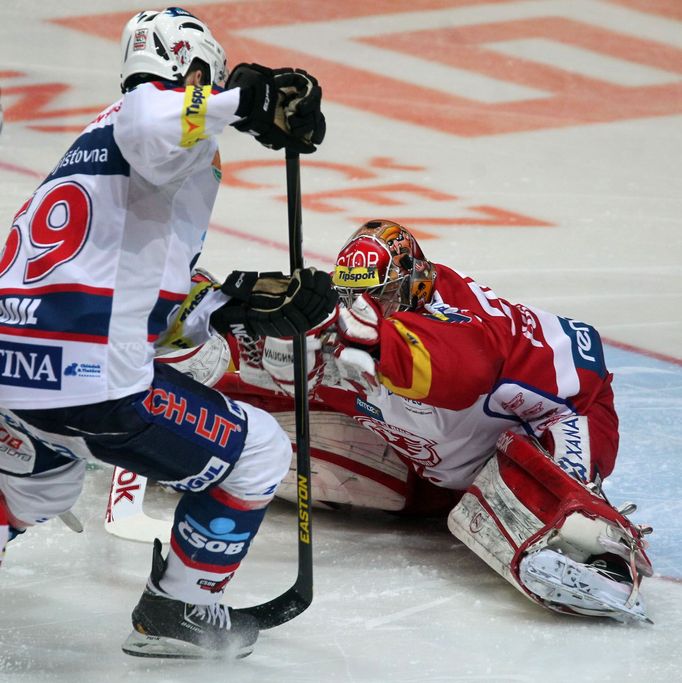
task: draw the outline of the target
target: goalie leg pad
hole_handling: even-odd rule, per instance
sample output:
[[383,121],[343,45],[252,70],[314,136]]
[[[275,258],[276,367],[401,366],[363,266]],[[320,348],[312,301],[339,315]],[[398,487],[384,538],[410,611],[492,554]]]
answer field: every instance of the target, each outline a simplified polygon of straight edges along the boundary
[[[326,504],[349,505],[391,511],[400,511],[405,508],[410,475],[408,468],[384,441],[349,417],[335,412],[312,410],[310,414],[311,464],[311,487],[316,505]],[[296,458],[294,456],[289,470],[277,491],[277,496],[294,503],[297,499]],[[295,416],[292,411],[274,413],[275,417],[290,439],[295,443]]]
[[[634,607],[641,575],[650,576],[653,572],[645,551],[646,544],[642,538],[643,532],[593,490],[581,484],[564,472],[548,457],[525,438],[507,431],[498,441],[496,456],[488,462],[448,517],[449,530],[514,586],[534,601],[556,611],[601,616],[645,618],[642,606]],[[604,576],[613,590],[612,603],[605,604],[603,599],[591,611],[572,604],[573,598],[562,604],[555,593],[537,591],[533,567],[543,573],[554,562],[553,576],[561,583],[564,572],[600,574],[593,582],[603,594]],[[599,555],[616,560],[627,586],[628,597],[622,601],[622,583],[605,575],[592,560]],[[530,563],[521,564],[524,557],[536,558]],[[585,596],[580,605],[590,603]],[[557,565],[556,556],[563,558]]]

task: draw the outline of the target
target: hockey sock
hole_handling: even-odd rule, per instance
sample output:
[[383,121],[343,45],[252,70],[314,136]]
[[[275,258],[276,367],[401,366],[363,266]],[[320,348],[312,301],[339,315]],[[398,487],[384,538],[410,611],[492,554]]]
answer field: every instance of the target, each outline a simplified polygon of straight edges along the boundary
[[265,515],[266,507],[256,508],[215,487],[204,493],[185,493],[176,508],[166,569],[158,587],[169,596],[192,604],[211,604],[219,601],[227,584],[243,559]]

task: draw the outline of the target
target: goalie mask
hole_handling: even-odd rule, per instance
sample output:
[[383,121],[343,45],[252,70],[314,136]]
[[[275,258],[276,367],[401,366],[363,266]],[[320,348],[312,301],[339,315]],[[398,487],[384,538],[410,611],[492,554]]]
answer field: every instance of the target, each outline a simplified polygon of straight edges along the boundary
[[385,316],[401,310],[414,310],[429,302],[432,296],[435,271],[432,264],[425,259],[422,251],[414,237],[406,228],[394,222],[383,220],[373,220],[364,224],[348,240],[338,255],[333,276],[333,283],[341,299],[347,307],[351,307],[355,298],[364,292],[368,292],[381,306]]
[[205,84],[212,84],[222,87],[227,79],[225,51],[214,38],[206,25],[189,12],[181,8],[171,7],[161,11],[145,10],[134,16],[125,26],[121,39],[122,61],[121,86],[124,92],[141,82],[156,79],[182,82],[195,59],[201,61]]

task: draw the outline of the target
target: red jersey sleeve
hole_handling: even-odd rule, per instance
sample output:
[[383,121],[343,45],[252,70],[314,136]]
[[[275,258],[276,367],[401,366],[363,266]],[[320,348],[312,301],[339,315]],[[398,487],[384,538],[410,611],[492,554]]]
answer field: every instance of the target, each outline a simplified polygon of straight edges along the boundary
[[381,348],[378,369],[382,384],[395,394],[435,406],[453,409],[462,409],[471,405],[482,395],[487,394],[495,384],[504,360],[503,354],[495,347],[494,338],[486,328],[485,323],[475,317],[459,316],[458,321],[440,320],[429,314],[402,312],[383,320],[380,328]]

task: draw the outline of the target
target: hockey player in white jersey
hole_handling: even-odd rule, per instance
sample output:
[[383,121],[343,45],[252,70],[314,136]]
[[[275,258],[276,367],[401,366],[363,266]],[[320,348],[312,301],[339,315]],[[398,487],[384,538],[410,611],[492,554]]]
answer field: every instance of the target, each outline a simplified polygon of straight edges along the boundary
[[[228,75],[224,51],[201,20],[181,8],[140,12],[129,21],[122,34],[122,97],[89,124],[15,216],[0,262],[0,548],[16,534],[70,509],[80,492],[87,456],[122,466],[183,492],[176,509],[169,553],[165,559],[155,545],[151,576],[132,617],[134,629],[122,649],[132,655],[186,657],[250,653],[258,633],[255,621],[220,604],[224,589],[248,550],[274,492],[289,466],[291,447],[283,431],[267,413],[220,395],[166,365],[155,365],[154,356],[180,303],[190,290],[191,270],[198,259],[219,185],[221,166],[216,137],[227,125],[252,135],[265,147],[311,153],[324,138],[325,125],[318,82],[304,71],[241,63]],[[294,336],[319,323],[333,308],[337,299],[328,274],[308,267],[292,274],[235,272],[203,298],[192,334],[194,345],[236,324],[256,335]]]
[[[604,497],[600,484],[615,466],[618,443],[618,419],[614,408],[611,375],[605,367],[599,333],[585,323],[506,301],[465,275],[427,259],[409,230],[391,221],[377,220],[362,225],[339,252],[333,278],[342,299],[335,315],[308,339],[311,396],[312,489],[317,500],[399,511],[442,510],[449,498],[433,493],[444,489],[460,499],[447,515],[450,531],[531,600],[557,612],[629,620],[648,619],[638,588],[641,577],[653,574],[642,535],[650,529],[633,525],[626,516],[635,506],[614,509]],[[284,427],[291,427],[291,402],[285,399],[292,386],[291,343],[282,339],[249,340],[240,338],[240,378],[228,373],[215,387],[248,398],[273,413]],[[284,480],[278,495],[293,498],[294,473]],[[416,488],[407,468],[432,485]]]

